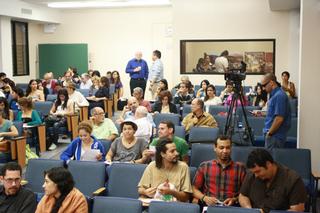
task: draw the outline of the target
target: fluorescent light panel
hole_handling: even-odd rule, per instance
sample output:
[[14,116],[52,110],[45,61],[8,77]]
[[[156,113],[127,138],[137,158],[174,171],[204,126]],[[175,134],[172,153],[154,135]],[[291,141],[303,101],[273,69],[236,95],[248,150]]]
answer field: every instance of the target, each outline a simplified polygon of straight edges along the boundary
[[170,6],[171,4],[170,0],[129,0],[127,1],[107,1],[109,2],[103,1],[83,1],[75,2],[77,1],[71,2],[56,2],[48,3],[48,7],[55,8],[98,8],[102,7],[103,8],[123,7],[127,7],[148,6]]

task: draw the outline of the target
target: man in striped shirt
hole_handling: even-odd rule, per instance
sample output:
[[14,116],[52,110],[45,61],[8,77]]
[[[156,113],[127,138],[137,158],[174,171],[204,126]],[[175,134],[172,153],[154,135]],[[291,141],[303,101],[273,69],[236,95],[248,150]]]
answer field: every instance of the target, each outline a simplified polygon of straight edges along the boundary
[[241,185],[245,177],[246,173],[245,166],[241,163],[232,161],[231,156],[231,150],[232,144],[231,139],[225,136],[220,136],[217,140],[214,145],[214,150],[216,154],[216,159],[208,161],[201,163],[194,178],[193,183],[193,196],[200,201],[200,204],[209,206],[216,205],[225,205],[230,206],[235,205],[238,201],[238,197]]

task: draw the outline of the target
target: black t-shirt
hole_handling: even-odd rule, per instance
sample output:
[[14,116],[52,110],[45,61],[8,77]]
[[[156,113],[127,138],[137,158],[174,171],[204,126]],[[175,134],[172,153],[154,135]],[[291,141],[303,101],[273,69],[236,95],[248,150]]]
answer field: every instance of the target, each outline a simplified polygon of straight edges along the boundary
[[4,189],[2,185],[0,188],[0,213],[10,212],[11,213],[34,213],[36,209],[37,204],[36,201],[36,197],[34,193],[29,190],[22,187],[20,189],[16,195],[7,196],[4,191]]
[[279,167],[273,181],[268,189],[266,182],[258,178],[257,179],[253,173],[248,173],[242,185],[240,192],[243,195],[249,198],[253,208],[259,208],[264,210],[264,212],[268,212],[271,210],[286,210],[290,208],[290,206],[299,204],[307,202],[307,195],[305,187],[303,181],[295,171],[291,170],[286,167],[279,164],[275,164]]

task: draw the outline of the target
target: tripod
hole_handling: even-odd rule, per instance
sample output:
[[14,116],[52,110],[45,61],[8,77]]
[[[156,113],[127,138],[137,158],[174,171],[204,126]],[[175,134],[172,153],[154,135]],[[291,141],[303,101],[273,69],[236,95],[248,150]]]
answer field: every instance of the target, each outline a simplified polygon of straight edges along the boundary
[[[245,140],[249,138],[251,145],[253,145],[253,139],[252,130],[250,126],[249,125],[243,101],[244,99],[243,93],[241,92],[242,90],[241,82],[240,81],[240,85],[236,85],[235,90],[233,95],[232,93],[232,99],[231,104],[228,110],[227,118],[225,127],[224,134],[225,135],[229,136],[231,138],[234,134],[234,129],[235,123],[237,123],[236,115],[237,107],[237,100],[240,100],[242,110],[244,118],[245,123],[245,127],[244,131],[243,140]],[[245,145],[243,144],[241,143],[241,145]]]

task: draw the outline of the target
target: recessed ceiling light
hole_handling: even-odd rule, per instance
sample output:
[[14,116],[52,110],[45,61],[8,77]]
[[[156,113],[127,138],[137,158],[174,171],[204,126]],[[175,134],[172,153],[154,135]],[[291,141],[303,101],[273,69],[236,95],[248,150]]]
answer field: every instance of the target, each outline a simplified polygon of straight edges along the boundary
[[103,1],[83,1],[75,2],[77,1],[71,2],[56,2],[48,3],[48,7],[55,8],[103,8],[124,7],[128,7],[149,6],[170,6],[172,1],[168,0],[128,0],[126,1],[107,1],[109,2]]

